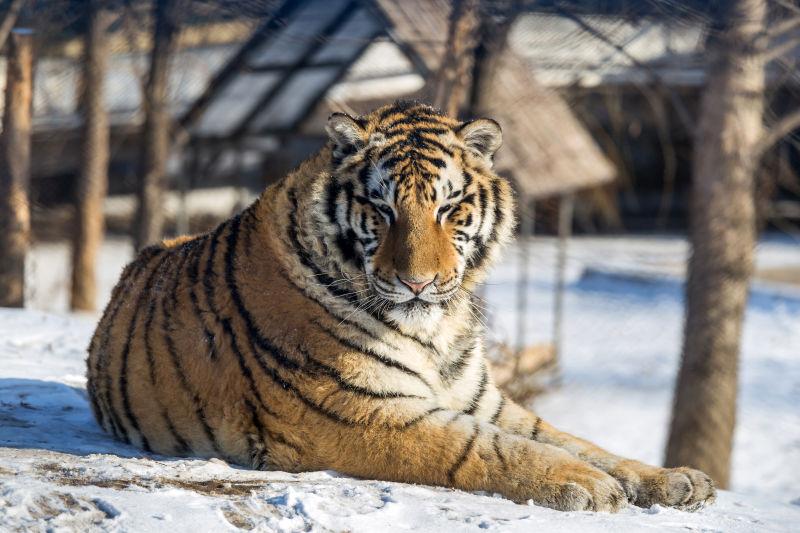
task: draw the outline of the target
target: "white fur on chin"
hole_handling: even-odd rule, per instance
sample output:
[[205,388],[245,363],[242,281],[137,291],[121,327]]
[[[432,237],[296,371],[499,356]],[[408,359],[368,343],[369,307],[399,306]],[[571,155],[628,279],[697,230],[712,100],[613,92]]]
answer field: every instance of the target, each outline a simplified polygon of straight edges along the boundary
[[429,304],[424,305],[411,303],[404,303],[406,304],[396,305],[386,314],[387,318],[397,325],[404,332],[410,334],[416,334],[417,336],[430,337],[434,336],[440,321],[443,316],[443,311],[441,305]]

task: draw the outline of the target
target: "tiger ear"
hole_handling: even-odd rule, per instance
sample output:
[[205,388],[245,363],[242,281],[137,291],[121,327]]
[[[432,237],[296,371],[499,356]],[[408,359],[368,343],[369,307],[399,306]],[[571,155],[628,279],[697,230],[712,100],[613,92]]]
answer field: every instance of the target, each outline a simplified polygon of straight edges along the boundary
[[458,135],[468,148],[473,149],[489,161],[502,144],[502,131],[500,126],[496,121],[486,118],[481,118],[462,124],[457,131]]
[[331,141],[333,142],[335,150],[341,153],[346,154],[352,153],[364,147],[367,142],[367,137],[366,132],[353,117],[344,113],[337,112],[330,116],[326,125],[326,130]]

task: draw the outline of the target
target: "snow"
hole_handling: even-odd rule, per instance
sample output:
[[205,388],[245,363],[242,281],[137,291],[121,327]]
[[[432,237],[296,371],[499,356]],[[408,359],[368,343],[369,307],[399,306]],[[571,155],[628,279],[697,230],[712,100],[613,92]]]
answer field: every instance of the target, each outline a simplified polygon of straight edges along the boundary
[[[44,530],[194,531],[248,529],[268,531],[482,531],[593,531],[692,530],[741,532],[796,530],[800,517],[800,296],[792,287],[756,282],[748,310],[743,341],[740,400],[734,450],[732,492],[721,492],[715,504],[694,514],[656,506],[649,509],[629,508],[618,514],[562,513],[530,505],[517,505],[497,496],[345,477],[331,471],[297,474],[251,471],[219,461],[149,456],[112,440],[95,424],[86,400],[84,370],[85,350],[97,316],[67,315],[63,280],[68,253],[63,245],[38,246],[32,255],[34,281],[33,310],[0,310],[0,530]],[[572,241],[569,255],[563,354],[556,388],[534,400],[535,409],[556,426],[588,438],[616,452],[653,463],[661,462],[680,347],[683,307],[680,281],[687,248],[678,238],[586,238]],[[531,305],[527,343],[550,341],[554,243],[544,238],[529,244],[531,278],[526,291]],[[514,343],[517,250],[511,250],[489,279],[485,294],[493,336]],[[758,246],[759,267],[800,267],[800,245],[785,239],[771,239]],[[130,253],[128,243],[111,240],[102,251],[101,298],[105,298]]]

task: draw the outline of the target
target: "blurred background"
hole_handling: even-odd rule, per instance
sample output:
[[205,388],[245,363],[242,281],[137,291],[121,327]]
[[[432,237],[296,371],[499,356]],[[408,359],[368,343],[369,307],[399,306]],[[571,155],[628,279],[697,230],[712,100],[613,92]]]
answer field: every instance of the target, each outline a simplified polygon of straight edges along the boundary
[[121,270],[138,248],[173,235],[206,231],[241,208],[325,143],[324,124],[331,111],[359,114],[399,98],[424,100],[460,118],[490,116],[502,124],[505,143],[496,156],[496,171],[513,182],[519,202],[517,240],[479,292],[477,304],[489,331],[496,378],[510,393],[562,427],[618,452],[657,464],[688,464],[707,470],[720,485],[800,502],[800,197],[800,76],[800,3],[793,0],[402,0],[118,0],[0,0],[0,106],[3,116],[0,140],[0,306],[98,317]]

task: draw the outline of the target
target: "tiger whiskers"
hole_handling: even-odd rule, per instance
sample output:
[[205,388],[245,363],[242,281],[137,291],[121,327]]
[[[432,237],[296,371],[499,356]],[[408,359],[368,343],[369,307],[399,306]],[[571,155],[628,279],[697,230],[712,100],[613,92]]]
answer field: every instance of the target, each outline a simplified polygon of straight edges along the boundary
[[348,319],[357,313],[365,311],[380,297],[374,294],[362,301],[357,305],[355,309],[345,316],[337,326],[337,327],[348,321]]
[[370,158],[369,161],[371,165],[375,170],[379,178],[379,182],[381,186],[386,197],[388,198],[390,192],[385,182],[384,177],[382,172],[374,160]]

